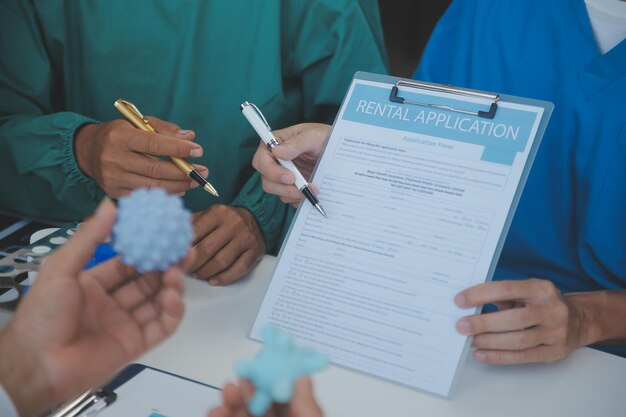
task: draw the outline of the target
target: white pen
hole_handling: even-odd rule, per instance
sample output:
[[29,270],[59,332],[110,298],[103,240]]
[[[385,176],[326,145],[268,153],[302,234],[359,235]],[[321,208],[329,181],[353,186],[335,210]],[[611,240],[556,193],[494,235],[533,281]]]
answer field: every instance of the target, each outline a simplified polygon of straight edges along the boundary
[[[243,114],[266,145],[271,149],[279,145],[279,143],[274,136],[267,121],[257,106],[252,103],[245,101],[240,107]],[[326,218],[326,214],[319,201],[311,191],[306,180],[299,171],[293,162],[277,159],[280,164],[294,174],[295,180],[295,185],[305,196],[310,203]]]

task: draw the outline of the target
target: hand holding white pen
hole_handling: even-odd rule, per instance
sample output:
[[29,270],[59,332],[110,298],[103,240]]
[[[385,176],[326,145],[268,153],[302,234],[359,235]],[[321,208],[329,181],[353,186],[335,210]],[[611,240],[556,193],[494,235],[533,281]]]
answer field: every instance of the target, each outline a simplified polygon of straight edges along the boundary
[[[254,104],[247,102],[241,103],[241,111],[265,144],[271,149],[279,145],[279,143],[274,136],[266,120],[258,108]],[[292,161],[288,161],[277,159],[279,163],[293,174],[295,179],[294,184],[296,187],[323,216],[327,216],[319,201],[311,191],[306,180]]]

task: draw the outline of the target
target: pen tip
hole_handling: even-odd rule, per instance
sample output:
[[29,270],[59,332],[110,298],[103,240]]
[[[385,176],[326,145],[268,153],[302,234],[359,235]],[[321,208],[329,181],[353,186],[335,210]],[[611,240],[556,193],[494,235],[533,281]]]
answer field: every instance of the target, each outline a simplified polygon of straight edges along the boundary
[[316,209],[326,218],[327,218],[327,215],[325,211],[319,203],[315,205]]
[[203,188],[205,188],[203,189],[216,197],[219,197],[219,195],[217,191],[210,183],[206,183]]

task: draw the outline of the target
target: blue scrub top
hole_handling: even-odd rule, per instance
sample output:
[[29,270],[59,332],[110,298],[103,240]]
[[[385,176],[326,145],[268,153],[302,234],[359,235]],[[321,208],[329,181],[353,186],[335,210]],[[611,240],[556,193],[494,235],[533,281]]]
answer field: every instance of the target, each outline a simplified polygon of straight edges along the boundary
[[[498,0],[456,0],[451,5],[433,33],[415,75],[417,79],[551,101],[555,108],[511,226],[494,279],[521,279],[533,277],[550,279],[563,292],[626,288],[626,40],[602,55],[597,45],[583,0]],[[626,349],[617,349],[624,355]]]

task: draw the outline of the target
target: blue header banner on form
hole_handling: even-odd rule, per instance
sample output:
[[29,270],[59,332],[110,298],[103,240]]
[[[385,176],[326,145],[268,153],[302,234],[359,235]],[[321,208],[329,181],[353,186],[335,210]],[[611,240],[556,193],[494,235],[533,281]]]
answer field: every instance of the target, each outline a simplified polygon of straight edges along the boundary
[[[523,152],[530,137],[531,132],[537,118],[537,112],[499,107],[493,120],[435,108],[396,103],[389,100],[390,89],[367,85],[357,84],[342,118],[351,121],[440,138],[485,146],[481,160],[509,165],[513,163],[516,152]],[[422,94],[403,90],[401,95],[408,100],[432,104],[446,105],[457,108],[475,111],[477,106],[485,106],[484,110],[488,110],[488,104],[483,105],[468,101]]]

